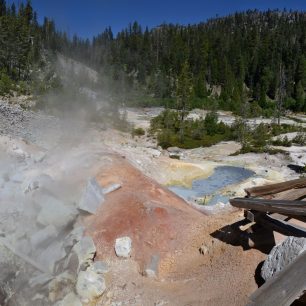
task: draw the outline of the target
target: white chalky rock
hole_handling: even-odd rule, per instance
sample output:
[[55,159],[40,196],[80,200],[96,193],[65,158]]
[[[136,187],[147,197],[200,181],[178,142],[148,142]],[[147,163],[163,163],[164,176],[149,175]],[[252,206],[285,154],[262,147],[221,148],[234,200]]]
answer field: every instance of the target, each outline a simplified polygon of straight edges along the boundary
[[39,188],[39,182],[34,180],[35,181],[32,181],[24,186],[23,189],[24,193],[27,193],[31,191],[35,190]]
[[117,184],[112,184],[104,188],[103,187],[103,192],[105,195],[112,192],[117,190],[121,188],[121,184],[115,183]]
[[103,190],[96,180],[95,178],[91,178],[88,182],[86,187],[84,191],[83,192],[79,205],[79,209],[83,210],[92,214],[95,214],[98,208],[104,201],[104,197]]
[[132,248],[132,242],[131,238],[127,237],[120,237],[122,238],[117,238],[115,242],[115,251],[117,256],[120,257],[128,258],[130,255]]
[[101,296],[104,292],[106,288],[106,286],[104,278],[99,274],[89,269],[85,271],[82,271],[79,273],[77,282],[76,287],[76,291],[83,301],[87,303]]
[[261,275],[266,281],[282,270],[297,258],[302,252],[306,251],[306,238],[289,237],[278,245],[274,246],[264,263],[264,264],[261,270]]

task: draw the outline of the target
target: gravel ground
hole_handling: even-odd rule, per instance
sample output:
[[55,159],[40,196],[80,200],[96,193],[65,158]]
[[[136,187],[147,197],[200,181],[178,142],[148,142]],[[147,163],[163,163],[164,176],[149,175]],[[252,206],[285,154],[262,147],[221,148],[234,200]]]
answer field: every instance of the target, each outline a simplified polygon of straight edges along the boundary
[[22,138],[26,141],[39,145],[43,147],[48,147],[52,144],[59,138],[60,122],[57,118],[43,114],[43,113],[24,110],[18,105],[10,105],[7,103],[0,102],[0,135],[7,135],[11,136],[15,138]]

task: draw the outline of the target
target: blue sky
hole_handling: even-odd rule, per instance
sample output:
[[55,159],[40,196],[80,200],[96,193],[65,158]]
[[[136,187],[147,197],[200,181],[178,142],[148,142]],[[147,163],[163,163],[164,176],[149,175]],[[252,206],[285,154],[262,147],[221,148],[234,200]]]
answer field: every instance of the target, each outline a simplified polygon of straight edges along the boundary
[[32,0],[33,6],[38,13],[40,22],[46,16],[53,18],[60,29],[65,30],[71,35],[75,33],[82,37],[89,38],[103,31],[105,27],[111,26],[115,33],[125,27],[131,22],[137,20],[141,25],[146,26],[153,27],[164,22],[185,24],[200,22],[217,15],[222,16],[237,11],[256,8],[261,10],[279,8],[306,10],[306,0],[60,0]]

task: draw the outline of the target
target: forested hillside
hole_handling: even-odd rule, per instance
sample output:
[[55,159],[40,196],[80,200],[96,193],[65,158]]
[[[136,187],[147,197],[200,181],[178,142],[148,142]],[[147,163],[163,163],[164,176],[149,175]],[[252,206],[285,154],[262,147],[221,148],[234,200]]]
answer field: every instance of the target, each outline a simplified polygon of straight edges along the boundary
[[[194,103],[205,103],[205,98],[211,95],[213,86],[221,86],[221,95],[218,101],[220,107],[226,109],[239,109],[246,94],[251,101],[256,101],[262,109],[271,107],[269,101],[277,99],[282,77],[284,82],[286,101],[286,107],[296,111],[305,110],[306,68],[306,13],[272,11],[263,13],[256,11],[250,11],[245,13],[238,13],[228,17],[213,19],[205,23],[187,26],[173,25],[162,25],[150,31],[147,29],[143,30],[139,24],[135,23],[121,32],[114,39],[110,29],[93,39],[93,48],[90,55],[92,65],[102,67],[108,64],[112,65],[113,78],[117,78],[124,71],[146,89],[146,92],[160,98],[167,98],[173,96],[175,92],[175,82],[182,72],[183,65],[187,61],[194,91]],[[216,94],[220,92],[215,90]]]
[[254,114],[264,114],[271,115],[277,107],[294,111],[306,111],[306,12],[271,11],[261,12],[256,10],[239,13],[226,17],[212,19],[204,23],[186,26],[169,24],[163,24],[153,29],[143,28],[136,22],[114,36],[110,27],[91,41],[81,39],[76,36],[69,38],[67,34],[56,30],[55,22],[45,18],[43,25],[38,25],[36,15],[31,6],[30,1],[16,9],[15,5],[7,7],[4,0],[0,0],[0,30],[1,88],[7,77],[14,81],[30,81],[33,65],[39,65],[42,53],[47,51],[58,52],[87,64],[101,73],[101,90],[113,87],[120,96],[125,95],[125,101],[143,104],[164,104],[170,106],[177,106],[178,84],[191,86],[186,107],[211,107],[240,112],[243,108]]
[[39,27],[36,19],[36,15],[33,11],[31,4],[28,0],[25,6],[22,2],[17,9],[14,3],[11,6],[7,5],[5,0],[1,0],[0,3],[0,72],[0,93],[5,93],[11,90],[27,90],[27,85],[21,81],[28,81],[30,77],[30,73],[33,68],[34,63],[38,62],[40,56],[39,35]]

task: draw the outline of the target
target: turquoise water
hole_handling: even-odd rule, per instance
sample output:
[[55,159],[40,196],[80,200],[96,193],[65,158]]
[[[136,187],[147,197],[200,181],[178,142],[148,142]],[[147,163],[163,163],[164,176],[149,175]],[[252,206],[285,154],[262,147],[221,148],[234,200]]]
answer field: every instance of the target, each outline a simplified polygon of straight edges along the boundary
[[229,185],[236,184],[245,180],[251,177],[255,174],[253,171],[243,168],[239,167],[227,166],[221,166],[214,169],[214,173],[209,177],[205,179],[198,179],[193,181],[191,188],[187,188],[180,186],[170,186],[169,189],[173,192],[187,201],[197,198],[201,198],[207,196],[213,196],[207,204],[210,205],[214,205],[220,202],[227,203],[230,198],[220,194],[218,191]]

